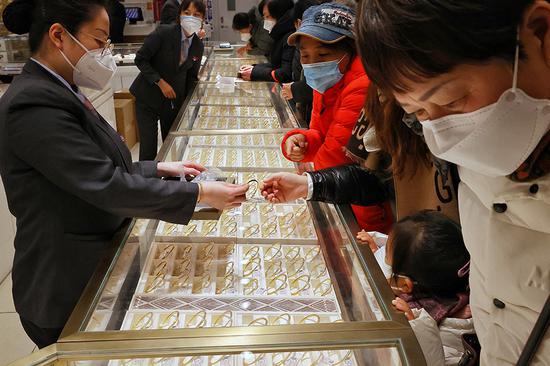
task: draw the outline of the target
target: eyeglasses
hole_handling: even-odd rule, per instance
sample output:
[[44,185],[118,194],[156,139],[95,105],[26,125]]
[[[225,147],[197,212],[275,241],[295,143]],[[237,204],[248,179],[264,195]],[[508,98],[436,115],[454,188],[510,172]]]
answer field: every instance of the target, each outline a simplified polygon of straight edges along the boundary
[[114,49],[114,45],[110,39],[105,40],[86,32],[80,32],[102,43],[103,45],[101,56],[103,56],[109,53],[111,54]]

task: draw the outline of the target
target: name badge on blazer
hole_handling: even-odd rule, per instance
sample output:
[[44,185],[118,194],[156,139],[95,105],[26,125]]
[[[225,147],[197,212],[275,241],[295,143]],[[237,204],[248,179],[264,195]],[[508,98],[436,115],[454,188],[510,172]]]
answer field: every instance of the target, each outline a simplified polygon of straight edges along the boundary
[[193,62],[195,62],[199,61],[199,57],[197,56],[193,56],[192,59]]

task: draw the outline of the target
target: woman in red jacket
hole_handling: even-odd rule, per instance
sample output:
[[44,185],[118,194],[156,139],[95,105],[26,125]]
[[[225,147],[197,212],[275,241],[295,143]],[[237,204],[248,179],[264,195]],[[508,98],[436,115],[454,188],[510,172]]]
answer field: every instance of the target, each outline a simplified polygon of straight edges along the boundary
[[[313,110],[309,130],[294,130],[287,133],[282,143],[283,153],[287,159],[297,162],[314,162],[315,170],[353,163],[345,154],[344,149],[352,134],[353,129],[365,104],[369,81],[356,51],[352,29],[355,19],[355,10],[341,4],[328,3],[309,8],[304,14],[302,24],[296,33],[292,34],[288,41],[290,45],[295,45],[300,51],[306,81],[314,90]],[[351,206],[362,229],[384,232],[388,232],[394,219],[388,204],[373,206]]]

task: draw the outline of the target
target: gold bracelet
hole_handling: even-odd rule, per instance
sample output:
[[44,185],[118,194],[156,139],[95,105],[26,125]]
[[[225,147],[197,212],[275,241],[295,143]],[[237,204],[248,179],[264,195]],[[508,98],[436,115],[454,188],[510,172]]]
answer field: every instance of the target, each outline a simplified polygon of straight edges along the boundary
[[309,262],[313,260],[315,258],[319,256],[320,252],[320,247],[318,246],[314,246],[306,252],[305,257],[305,259]]
[[[287,362],[294,353],[287,352],[289,353],[274,353],[272,358],[274,366],[279,366],[286,365]],[[281,356],[281,359],[278,361],[276,361],[277,356]]]
[[177,258],[188,258],[189,255],[192,250],[192,245],[187,245],[185,246],[181,246],[179,249],[177,256]]
[[154,279],[145,287],[145,291],[146,293],[150,293],[152,292],[163,285],[165,281],[165,277],[166,273],[160,273],[156,275],[155,275]]
[[230,311],[226,311],[216,318],[213,319],[213,327],[230,327],[233,325],[233,321],[232,312]]
[[179,321],[179,312],[177,311],[173,311],[164,318],[159,324],[159,328],[164,329],[172,329],[177,328]]
[[254,224],[244,229],[243,236],[245,238],[250,238],[250,237],[258,235],[260,231],[260,227],[259,224]]
[[[296,296],[300,294],[311,287],[311,282],[310,284],[311,279],[309,275],[302,275],[290,281],[291,290],[291,294],[292,296]],[[299,284],[302,280],[303,284],[300,288]],[[294,290],[292,289],[294,286]]]
[[[203,328],[206,324],[206,313],[204,310],[200,310],[200,311],[196,313],[185,323],[187,329],[188,328]],[[198,324],[197,322],[196,326],[191,326],[194,325],[197,321],[198,319]]]
[[285,256],[286,260],[289,261],[293,261],[300,257],[300,247],[296,246],[294,246],[289,248]]
[[279,315],[275,318],[271,324],[274,325],[287,325],[291,324],[291,316],[287,313],[282,313],[284,314]]
[[259,270],[261,266],[261,262],[260,257],[253,257],[244,265],[243,270],[243,275],[244,277],[248,277],[250,276],[255,272]]
[[320,316],[316,314],[310,314],[300,320],[298,324],[316,324],[320,323]]
[[287,263],[287,267],[288,269],[289,265],[293,265],[291,266],[294,267],[294,272],[289,272],[291,271],[287,269],[289,277],[293,277],[297,275],[304,270],[305,265],[305,261],[303,258],[299,257]]
[[325,296],[329,294],[331,292],[332,288],[332,284],[330,280],[330,278],[326,278],[326,279],[320,282],[319,283],[319,284],[314,287],[314,292],[316,296]]
[[251,258],[258,257],[260,248],[257,246],[252,246],[244,253],[244,257],[246,258],[251,257]]
[[[288,279],[286,274],[280,274],[275,277],[271,278],[268,282],[268,286],[267,293],[268,295],[272,295],[276,294],[287,287],[287,279]],[[277,281],[280,281],[280,285],[277,286]]]
[[243,291],[244,295],[251,295],[255,293],[258,289],[259,287],[259,283],[257,279],[255,278],[251,278],[253,279],[248,279],[248,280],[243,286]]
[[276,258],[281,258],[282,256],[282,247],[280,243],[275,243],[265,250],[264,259],[266,261],[270,261]]
[[148,329],[152,326],[153,320],[153,314],[152,312],[148,312],[142,316],[135,322],[133,327],[132,328],[137,330]]
[[151,275],[156,276],[166,272],[167,265],[167,261],[165,260],[159,260],[159,261],[153,268]]
[[266,262],[266,268],[265,272],[266,276],[276,276],[282,273],[283,273],[282,266],[282,261],[280,260],[276,260],[272,261]]
[[186,237],[192,234],[197,229],[197,225],[195,224],[188,224],[184,230],[182,235]]
[[170,256],[174,252],[175,246],[172,244],[170,244],[163,249],[159,256],[159,259],[163,260]]
[[201,182],[199,182],[197,183],[198,187],[198,194],[196,203],[198,204],[201,203],[202,199],[202,195],[203,189]]
[[251,321],[248,325],[249,326],[267,326],[269,323],[268,319],[264,317],[260,317],[262,318],[257,318]]

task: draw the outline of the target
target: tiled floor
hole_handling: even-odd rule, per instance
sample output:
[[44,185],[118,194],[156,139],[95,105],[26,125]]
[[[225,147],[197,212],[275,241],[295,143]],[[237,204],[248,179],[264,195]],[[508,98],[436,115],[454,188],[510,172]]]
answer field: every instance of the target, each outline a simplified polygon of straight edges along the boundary
[[0,285],[0,365],[6,365],[31,353],[35,350],[35,346],[25,333],[21,325],[18,314],[15,311],[12,298],[11,290],[12,284],[10,275]]

